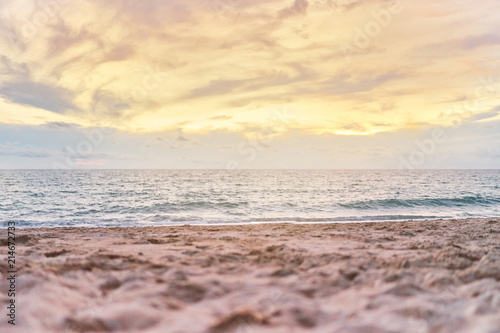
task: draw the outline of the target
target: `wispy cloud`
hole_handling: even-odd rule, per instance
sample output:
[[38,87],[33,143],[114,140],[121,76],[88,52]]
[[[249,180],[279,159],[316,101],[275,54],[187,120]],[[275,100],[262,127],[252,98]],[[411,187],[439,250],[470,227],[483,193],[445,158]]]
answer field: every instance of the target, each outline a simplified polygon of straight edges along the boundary
[[8,143],[6,144],[0,144],[0,155],[3,156],[26,157],[31,158],[41,158],[50,157],[54,154],[45,149],[38,149],[28,145],[22,146],[18,143]]
[[18,104],[31,106],[61,114],[73,111],[78,111],[78,107],[72,103],[73,94],[69,91],[63,88],[44,83],[30,81],[26,81],[10,82],[3,85],[0,89],[0,95],[7,100]]
[[[316,136],[347,134],[350,140],[356,140],[355,136],[390,133],[463,123],[494,123],[499,117],[493,108],[499,104],[500,74],[497,58],[500,47],[499,3],[444,0],[437,2],[401,1],[401,12],[387,16],[388,8],[399,2],[391,0],[358,0],[340,1],[306,0],[217,0],[168,1],[98,0],[67,2],[57,7],[42,25],[32,18],[34,13],[44,13],[41,2],[21,0],[3,2],[0,8],[0,29],[4,32],[0,38],[0,122],[10,126],[42,124],[36,129],[46,135],[41,141],[50,143],[48,151],[60,151],[55,142],[67,132],[70,140],[84,140],[78,132],[105,124],[131,136],[126,139],[135,150],[127,154],[142,156],[139,149],[154,151],[158,146],[175,147],[176,153],[194,154],[195,144],[204,143],[200,136],[212,135],[231,141],[255,137],[267,130],[266,125],[277,109],[287,108],[296,118],[274,132],[275,136],[308,140],[310,147]],[[340,46],[345,42],[356,46],[356,41],[365,43],[353,51],[348,62]],[[476,84],[481,77],[492,77],[494,82],[484,89]],[[27,38],[26,28],[35,25],[34,33]],[[477,107],[472,111],[466,104],[472,99]],[[485,92],[479,100],[475,97],[477,90]],[[101,151],[111,151],[121,145],[116,144]],[[114,138],[113,142],[121,143],[123,138]],[[4,137],[3,144],[13,140]]]

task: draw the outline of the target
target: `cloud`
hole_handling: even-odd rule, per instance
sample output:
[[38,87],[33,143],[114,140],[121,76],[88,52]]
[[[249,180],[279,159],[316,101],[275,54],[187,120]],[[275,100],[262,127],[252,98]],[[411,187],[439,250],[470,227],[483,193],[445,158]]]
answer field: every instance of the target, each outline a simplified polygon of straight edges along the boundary
[[121,98],[111,90],[97,89],[93,91],[90,107],[91,112],[97,116],[103,116],[108,117],[112,119],[123,117],[125,116],[127,111],[131,108],[131,104],[123,98]]
[[455,38],[447,40],[442,40],[436,43],[428,44],[420,49],[427,54],[430,52],[437,52],[443,56],[454,57],[457,55],[452,53],[451,51],[459,52],[468,51],[473,51],[484,47],[488,47],[500,45],[500,35],[493,33],[488,33],[484,34],[471,35],[461,38]]
[[309,6],[309,4],[307,0],[295,0],[292,6],[284,9],[280,11],[279,16],[281,18],[285,18],[290,16],[299,15],[304,15],[307,13],[307,9]]
[[72,129],[79,128],[80,126],[76,124],[63,122],[48,122],[43,125],[45,126],[52,129]]
[[37,149],[32,147],[28,145],[24,146],[21,146],[17,143],[9,143],[5,144],[0,144],[0,156],[13,156],[22,157],[41,158],[50,157],[54,154],[45,149]]
[[208,85],[192,90],[184,99],[191,99],[209,96],[226,95],[232,93],[233,96],[244,93],[264,91],[270,88],[282,86],[286,86],[310,80],[318,76],[313,70],[299,63],[287,63],[279,69],[265,69],[260,71],[258,76],[236,80],[217,80],[211,81]]
[[[89,139],[80,133],[73,134],[69,131],[49,131],[43,126],[24,126],[13,129],[3,124],[0,133],[0,168],[51,168],[54,161],[65,165],[68,157],[74,163],[83,162],[78,167],[133,168],[226,168],[228,161],[237,161],[240,168],[398,168],[400,155],[406,157],[418,147],[415,143],[416,138],[421,141],[431,137],[433,128],[420,131],[399,130],[366,136],[350,136],[327,133],[319,135],[297,128],[285,133],[249,123],[242,125],[244,129],[260,135],[245,137],[246,133],[221,130],[203,133],[189,133],[190,143],[168,140],[162,143],[152,144],[159,135],[174,139],[180,134],[178,130],[159,133],[134,134],[125,132],[118,132],[105,136],[101,144],[87,154],[78,152],[79,142]],[[499,131],[500,121],[486,123],[470,122],[456,128],[442,128],[447,138],[446,142],[437,145],[435,153],[428,157],[423,167],[430,168],[465,167],[493,167],[498,164],[498,156],[494,154],[475,155],[478,150],[485,152],[498,152],[500,137]],[[457,151],[454,156],[446,156],[445,152]],[[69,145],[70,149],[61,152],[61,146]],[[254,159],[248,160],[251,152],[256,155]],[[194,159],[200,160],[197,164],[189,161]],[[203,146],[192,144],[194,142],[203,143]],[[147,149],[143,148],[149,143],[151,147]],[[111,145],[111,141],[117,141],[117,144]],[[26,142],[38,143],[36,147],[32,144]],[[49,135],[53,140],[47,141]],[[77,167],[69,164],[70,168]]]
[[461,40],[456,43],[463,49],[475,49],[479,47],[485,46],[500,45],[500,35],[491,33],[489,34],[484,34],[472,36],[468,36]]
[[350,124],[341,126],[340,128],[344,130],[352,131],[356,132],[360,132],[360,133],[368,131],[366,130],[368,129],[364,126],[358,123],[352,123]]
[[185,142],[190,140],[184,136],[182,132],[183,131],[179,131],[179,132],[176,138],[177,141],[183,141]]
[[105,56],[106,61],[112,62],[113,61],[122,61],[128,59],[133,55],[135,54],[135,50],[133,46],[129,45],[119,45],[115,47]]
[[10,58],[5,55],[0,55],[0,75],[6,75],[7,77],[22,78],[26,78],[31,76],[31,72],[26,63],[20,63],[15,60]]
[[212,81],[206,86],[192,90],[186,98],[196,98],[208,96],[218,95],[225,94],[229,93],[233,91],[238,87],[243,85],[249,80],[216,80]]
[[[182,148],[195,146],[191,142],[202,142],[196,135],[225,129],[249,137],[263,131],[253,128],[266,123],[276,105],[288,107],[300,121],[277,132],[292,136],[294,125],[309,133],[343,133],[362,134],[438,125],[448,126],[452,121],[444,101],[456,96],[472,96],[478,78],[486,73],[498,78],[494,57],[500,40],[498,32],[498,4],[484,3],[478,4],[470,0],[435,2],[405,2],[403,10],[384,24],[374,15],[394,4],[394,0],[194,0],[190,1],[176,0],[91,0],[82,2],[68,2],[24,45],[25,51],[15,51],[0,38],[0,122],[11,124],[46,124],[40,127],[55,145],[73,126],[81,128],[73,133],[76,141],[82,128],[99,126],[103,121],[120,130],[132,133],[154,133],[147,143],[154,148],[167,145],[154,140],[161,135]],[[16,9],[5,15],[7,5],[0,8],[0,30],[19,32],[38,5],[31,0],[15,0]],[[369,45],[358,47],[348,64],[340,47],[343,41],[353,44],[356,28],[365,31],[377,22],[381,26],[379,35],[372,31]],[[472,122],[480,120],[491,122],[496,115],[493,111],[472,115],[461,109],[461,114],[453,117]],[[147,68],[169,73],[161,80],[153,80]],[[498,105],[498,100],[487,95],[481,105]],[[336,12],[319,8],[325,3],[335,5]],[[430,49],[415,48],[432,42]]]
[[51,32],[46,41],[46,51],[45,56],[49,59],[53,57],[58,57],[72,51],[74,49],[86,44],[91,45],[97,50],[105,47],[104,43],[96,32],[90,30],[86,27],[73,27],[70,21],[66,23],[63,19],[59,19],[55,23],[50,25]]
[[484,112],[474,113],[470,116],[469,116],[464,119],[471,122],[483,120],[493,118],[499,115],[500,113],[500,106],[498,106],[493,109],[489,111]]
[[405,74],[395,71],[390,71],[382,74],[370,75],[368,73],[356,76],[346,73],[342,73],[338,74],[323,84],[323,91],[327,91],[334,95],[340,95],[357,93],[370,91],[384,84],[389,81],[397,79],[404,78]]
[[141,160],[145,156],[137,154],[123,153],[112,151],[94,151],[87,153],[77,152],[65,146],[60,150],[64,155],[68,156],[77,160],[133,160]]
[[0,95],[6,99],[14,103],[31,106],[61,114],[78,110],[78,108],[72,102],[73,93],[63,88],[48,84],[24,80],[26,81],[12,82],[5,83],[0,90]]

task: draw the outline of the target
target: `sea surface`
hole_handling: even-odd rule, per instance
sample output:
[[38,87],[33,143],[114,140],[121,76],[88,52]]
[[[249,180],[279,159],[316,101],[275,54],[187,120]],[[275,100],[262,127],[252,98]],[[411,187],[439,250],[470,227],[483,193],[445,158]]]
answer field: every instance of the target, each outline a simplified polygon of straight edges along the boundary
[[247,223],[302,222],[393,221],[411,219],[486,217],[500,216],[500,170],[229,170],[0,170],[0,223],[5,226],[7,221],[16,221],[18,227],[107,226],[126,226]]

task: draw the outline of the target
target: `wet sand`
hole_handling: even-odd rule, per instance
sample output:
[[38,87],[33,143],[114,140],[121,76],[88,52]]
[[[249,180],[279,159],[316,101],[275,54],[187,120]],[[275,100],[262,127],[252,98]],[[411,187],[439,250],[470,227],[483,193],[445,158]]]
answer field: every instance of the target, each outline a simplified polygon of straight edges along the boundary
[[339,224],[273,224],[234,226],[189,226],[167,227],[26,229],[17,231],[16,265],[18,269],[16,298],[17,324],[15,328],[7,324],[7,254],[5,227],[0,233],[2,248],[0,255],[2,318],[0,332],[210,332],[338,332],[361,333],[402,332],[500,332],[500,218],[481,219]]

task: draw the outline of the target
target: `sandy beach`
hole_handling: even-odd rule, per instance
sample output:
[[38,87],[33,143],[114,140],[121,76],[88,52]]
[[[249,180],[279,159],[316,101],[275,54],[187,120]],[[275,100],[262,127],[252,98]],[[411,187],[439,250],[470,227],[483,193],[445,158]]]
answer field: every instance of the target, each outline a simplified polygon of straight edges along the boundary
[[3,311],[0,332],[210,332],[347,332],[351,333],[414,332],[500,332],[500,218],[481,219],[335,224],[271,224],[228,226],[186,226],[162,227],[19,229],[16,241],[17,289],[16,296],[17,326],[9,325],[5,316],[8,299],[6,229],[1,230],[1,298]]

